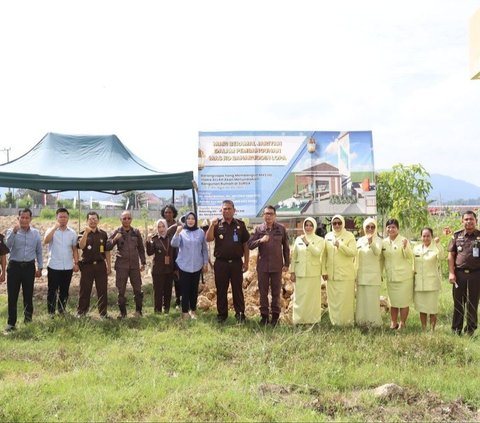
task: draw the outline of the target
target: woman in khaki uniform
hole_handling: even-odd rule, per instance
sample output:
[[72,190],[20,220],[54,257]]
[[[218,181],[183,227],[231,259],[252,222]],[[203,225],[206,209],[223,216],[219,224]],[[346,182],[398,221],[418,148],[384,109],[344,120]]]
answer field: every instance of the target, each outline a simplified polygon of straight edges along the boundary
[[375,219],[371,218],[366,218],[363,224],[363,228],[365,235],[357,240],[357,250],[358,254],[357,261],[357,280],[356,319],[357,324],[364,325],[381,326],[382,322],[379,297],[382,277],[381,259],[382,245],[382,239],[377,236],[377,223]]
[[[411,246],[407,239],[399,234],[399,224],[397,219],[389,219],[386,223],[386,228],[388,237],[382,241],[382,252],[387,282],[387,289],[390,302],[391,322],[390,329],[404,329],[409,312],[409,307],[413,302],[413,258]],[[398,324],[398,315],[400,311],[400,323]]]
[[303,223],[303,228],[304,234],[296,238],[293,249],[290,267],[291,279],[295,283],[293,314],[293,324],[312,324],[320,322],[322,313],[321,300],[321,283],[322,259],[325,249],[325,240],[315,234],[317,227],[316,221],[312,217],[307,217]]
[[426,227],[421,231],[422,243],[417,245],[413,248],[414,261],[415,279],[414,302],[415,308],[420,314],[420,318],[422,326],[422,330],[426,331],[427,321],[427,315],[430,314],[430,325],[432,332],[435,328],[438,310],[439,295],[441,286],[441,278],[440,263],[444,256],[444,251],[437,236],[432,243],[433,235],[433,229]]
[[325,236],[326,246],[326,252],[323,267],[323,277],[327,282],[327,292],[329,315],[332,324],[342,326],[354,324],[354,307],[355,275],[354,261],[357,252],[355,239],[352,233],[348,232],[345,228],[345,219],[340,215],[334,215],[331,222],[333,230]]
[[156,224],[157,230],[157,234],[148,234],[146,242],[146,251],[149,256],[153,255],[152,277],[154,298],[154,309],[155,313],[169,313],[172,294],[172,289],[174,278],[174,265],[176,257],[176,250],[171,245],[171,240],[174,234],[175,226],[168,228],[168,224],[166,220],[162,218],[157,220]]

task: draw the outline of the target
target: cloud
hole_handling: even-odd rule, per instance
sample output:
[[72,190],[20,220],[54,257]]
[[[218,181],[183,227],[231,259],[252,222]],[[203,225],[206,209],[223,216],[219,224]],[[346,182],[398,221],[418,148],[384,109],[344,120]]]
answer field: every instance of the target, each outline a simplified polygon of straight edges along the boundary
[[[325,2],[306,0],[294,3],[284,0],[246,1],[235,3],[214,0],[175,2],[142,1],[134,6],[127,0],[84,1],[81,6],[58,0],[43,2],[28,0],[24,2],[6,2],[0,6],[2,20],[0,38],[11,41],[2,45],[2,65],[0,82],[3,147],[11,147],[10,159],[23,154],[50,131],[77,134],[116,134],[136,154],[158,168],[168,172],[196,169],[198,131],[233,130],[313,130],[328,131],[373,130],[375,167],[385,168],[399,162],[423,164],[430,171],[468,179],[480,185],[475,158],[480,134],[477,115],[480,108],[480,82],[468,80],[468,19],[479,6],[477,0],[406,0],[396,3],[377,0]],[[335,145],[330,145],[327,153],[336,154]]]
[[328,155],[333,155],[338,153],[338,143],[335,141],[333,141],[328,144],[325,150]]

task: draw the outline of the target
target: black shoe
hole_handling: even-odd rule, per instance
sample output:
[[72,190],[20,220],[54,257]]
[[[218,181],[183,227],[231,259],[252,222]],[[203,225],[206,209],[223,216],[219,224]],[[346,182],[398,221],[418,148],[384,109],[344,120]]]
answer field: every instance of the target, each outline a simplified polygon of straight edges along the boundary
[[4,333],[7,334],[12,332],[16,330],[16,327],[13,325],[7,324],[4,330]]
[[246,319],[246,317],[244,313],[242,312],[235,314],[235,318],[238,323],[245,323]]
[[262,314],[261,319],[259,323],[261,326],[265,326],[268,325],[269,321],[268,316],[264,315],[263,316]]
[[272,314],[271,325],[274,327],[278,325],[279,325],[279,314],[273,313]]
[[224,323],[227,319],[227,317],[218,315],[217,318],[217,322],[220,324]]

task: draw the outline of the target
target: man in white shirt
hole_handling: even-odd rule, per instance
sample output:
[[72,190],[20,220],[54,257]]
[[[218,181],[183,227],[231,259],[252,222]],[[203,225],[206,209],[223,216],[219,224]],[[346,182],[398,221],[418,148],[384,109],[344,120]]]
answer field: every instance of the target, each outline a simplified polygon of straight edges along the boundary
[[79,270],[78,264],[77,235],[75,231],[67,226],[69,219],[69,211],[65,208],[59,208],[56,212],[56,224],[46,232],[44,239],[44,244],[48,245],[48,284],[47,305],[49,315],[53,318],[57,309],[59,314],[63,314],[65,310],[69,294],[69,289],[73,272]]

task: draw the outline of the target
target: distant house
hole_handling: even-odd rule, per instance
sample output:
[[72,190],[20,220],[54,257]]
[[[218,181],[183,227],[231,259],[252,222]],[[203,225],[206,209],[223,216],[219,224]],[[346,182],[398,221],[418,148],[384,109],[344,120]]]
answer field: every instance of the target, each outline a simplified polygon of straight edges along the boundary
[[160,210],[166,203],[164,199],[159,197],[152,193],[151,193],[146,192],[142,194],[142,203],[150,210]]
[[[104,200],[98,200],[100,201],[96,201],[101,209],[121,209],[123,208],[123,204],[122,203]],[[89,205],[91,209],[93,206],[93,202],[91,201]]]
[[193,198],[185,194],[178,195],[180,196],[175,197],[175,205],[177,208],[188,207],[193,207]]

